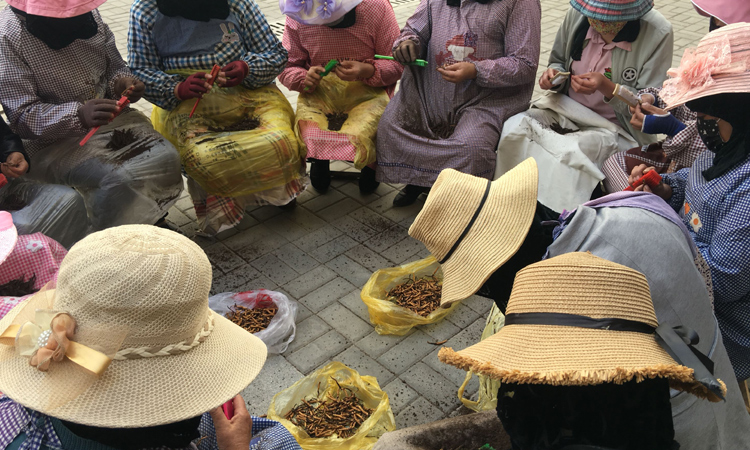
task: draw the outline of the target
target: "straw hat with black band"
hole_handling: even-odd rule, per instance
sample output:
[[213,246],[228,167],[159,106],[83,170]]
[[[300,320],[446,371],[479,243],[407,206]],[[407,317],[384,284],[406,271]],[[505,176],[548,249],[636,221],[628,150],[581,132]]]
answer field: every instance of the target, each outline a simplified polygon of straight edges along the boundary
[[506,312],[505,325],[498,333],[479,343],[457,352],[450,348],[440,349],[440,361],[508,383],[580,386],[608,383],[620,384],[634,379],[667,378],[672,387],[712,401],[723,400],[727,387],[712,375],[712,362],[685,342],[698,342],[693,331],[658,324],[654,310],[646,277],[633,269],[605,260],[589,253],[573,252],[527,266],[517,274]]
[[462,300],[476,293],[492,274],[515,254],[524,241],[531,225],[537,202],[538,171],[535,159],[529,158],[496,180],[491,181],[449,169],[442,170],[433,186],[424,206],[408,231],[411,236],[421,241],[440,263],[444,274],[441,304],[445,307],[454,302]]
[[[84,425],[109,428],[141,428],[173,423],[199,416],[229,400],[246,387],[259,373],[266,359],[266,348],[261,340],[209,309],[208,298],[212,277],[211,265],[202,249],[184,236],[153,226],[129,225],[109,229],[90,235],[75,245],[61,264],[56,289],[45,289],[19,305],[0,321],[0,391],[23,406],[62,420]],[[54,356],[43,364],[42,351],[54,349]]]

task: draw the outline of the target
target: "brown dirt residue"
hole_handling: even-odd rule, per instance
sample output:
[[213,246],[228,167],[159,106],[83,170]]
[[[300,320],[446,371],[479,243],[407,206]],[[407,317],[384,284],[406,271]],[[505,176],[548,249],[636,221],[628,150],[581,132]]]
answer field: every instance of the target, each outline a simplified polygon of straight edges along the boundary
[[27,206],[27,202],[19,196],[14,194],[11,194],[6,197],[0,201],[0,211],[18,211],[22,209]]
[[259,116],[249,116],[244,119],[236,123],[226,127],[209,127],[208,129],[213,132],[227,132],[244,131],[248,131],[253,130],[257,128],[261,125],[261,121]]
[[328,121],[328,129],[331,131],[339,131],[342,127],[345,122],[348,118],[348,114],[341,112],[334,112],[332,113],[326,114]]
[[116,128],[113,132],[109,142],[105,148],[116,151],[121,149],[136,142],[138,138],[135,134],[131,129],[121,130]]
[[562,127],[560,124],[555,122],[549,128],[553,131],[559,134],[564,135],[578,131],[579,130],[575,130]]

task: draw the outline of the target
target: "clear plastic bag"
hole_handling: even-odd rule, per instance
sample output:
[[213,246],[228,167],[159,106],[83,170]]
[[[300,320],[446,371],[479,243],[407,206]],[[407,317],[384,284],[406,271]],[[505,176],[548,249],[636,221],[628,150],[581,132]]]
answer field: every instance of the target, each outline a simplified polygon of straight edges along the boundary
[[[268,409],[268,418],[279,422],[289,430],[303,449],[308,450],[370,450],[382,434],[396,429],[395,420],[390,406],[388,394],[381,389],[376,379],[371,376],[360,376],[358,372],[339,362],[331,362],[275,395]],[[375,411],[362,423],[353,436],[344,439],[336,437],[322,438],[311,438],[304,430],[285,419],[286,414],[304,398],[321,397],[328,391],[338,392],[337,382],[340,386],[352,389],[365,406]]]
[[361,291],[361,297],[368,309],[370,320],[378,334],[385,334],[404,335],[414,326],[431,324],[440,321],[453,310],[455,303],[447,308],[438,308],[428,316],[424,317],[406,308],[397,305],[393,302],[386,299],[387,293],[391,288],[406,281],[411,276],[421,277],[433,275],[442,282],[442,272],[439,264],[434,257],[430,257],[397,267],[377,270],[370,278]]
[[[195,103],[194,99],[184,101],[171,112],[154,106],[152,117],[154,128],[170,140],[178,149],[186,172],[210,194],[228,197],[240,197],[283,186],[305,176],[301,171],[305,156],[293,131],[294,112],[288,101],[274,84],[252,90],[239,86],[224,89],[216,86],[201,99],[193,118],[188,117]],[[261,124],[252,130],[222,131],[211,131],[233,126],[251,117],[257,117]]]
[[[376,161],[375,138],[379,121],[390,99],[384,89],[373,87],[357,81],[350,82],[342,81],[334,74],[330,74],[322,79],[318,87],[311,93],[301,93],[298,99],[295,125],[295,129],[301,145],[305,145],[303,133],[300,127],[300,122],[308,121],[315,124],[317,139],[328,134],[332,135],[331,142],[336,143],[339,135],[346,135],[355,150],[354,165],[358,170]],[[329,131],[327,115],[335,112],[347,113],[348,117],[339,131]]]
[[[465,406],[474,411],[494,410],[497,406],[497,395],[501,382],[482,375],[478,375],[480,387],[479,387],[477,400],[474,401],[464,398],[463,394],[466,387],[474,374],[473,371],[468,371],[464,381],[458,390],[458,397]],[[500,311],[496,304],[493,304],[486,321],[486,325],[481,336],[480,341],[488,338],[498,332],[505,325],[505,317]]]
[[262,289],[236,293],[220,293],[209,298],[209,307],[214,311],[222,315],[226,314],[233,305],[237,304],[251,309],[272,307],[276,306],[278,310],[267,328],[254,334],[266,344],[269,353],[283,353],[294,338],[296,333],[296,318],[298,307],[296,301],[291,300],[282,293]]

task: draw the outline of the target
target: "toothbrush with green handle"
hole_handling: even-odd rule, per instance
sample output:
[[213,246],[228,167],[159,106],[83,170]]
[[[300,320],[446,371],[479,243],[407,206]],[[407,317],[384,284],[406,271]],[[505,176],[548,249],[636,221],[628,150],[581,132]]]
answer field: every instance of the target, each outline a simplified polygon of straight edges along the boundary
[[[334,59],[331,59],[324,67],[324,71],[320,73],[320,77],[324,77],[327,75],[334,69],[337,64],[338,66],[338,61]],[[304,91],[308,91],[308,90],[307,86],[306,88],[305,86]]]
[[[428,62],[424,60],[418,59],[414,61],[407,64],[417,66],[424,67],[428,65]],[[394,57],[390,56],[378,55],[374,55],[375,59],[395,60]]]

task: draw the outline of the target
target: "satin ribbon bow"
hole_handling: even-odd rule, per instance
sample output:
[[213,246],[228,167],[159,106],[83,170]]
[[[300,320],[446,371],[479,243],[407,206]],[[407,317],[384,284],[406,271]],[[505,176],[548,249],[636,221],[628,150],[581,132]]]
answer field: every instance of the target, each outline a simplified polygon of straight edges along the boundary
[[41,371],[47,371],[52,362],[60,362],[66,357],[72,362],[98,376],[104,372],[111,362],[111,358],[100,352],[73,341],[76,324],[74,319],[66,313],[45,309],[36,309],[33,320],[20,325],[16,324],[10,325],[0,336],[0,344],[14,346],[19,355],[30,359],[30,364]]

